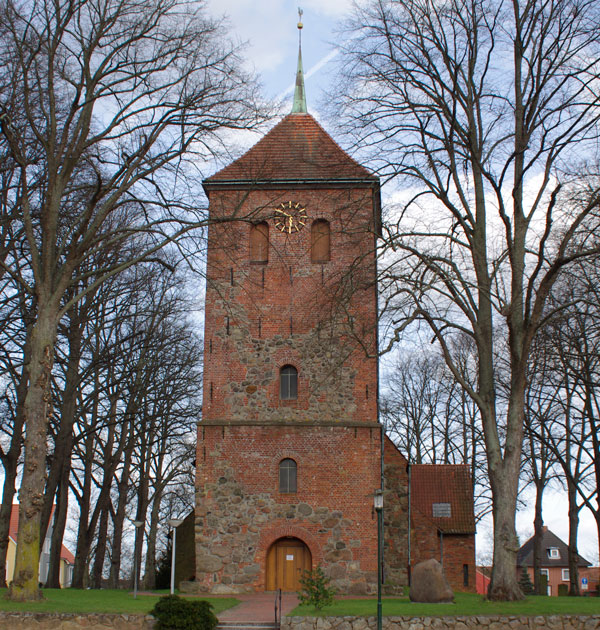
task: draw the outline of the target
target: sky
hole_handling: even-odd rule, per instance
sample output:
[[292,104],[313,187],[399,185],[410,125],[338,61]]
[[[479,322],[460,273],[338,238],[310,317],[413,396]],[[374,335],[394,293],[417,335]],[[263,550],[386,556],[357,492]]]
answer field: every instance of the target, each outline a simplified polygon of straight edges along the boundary
[[[208,9],[216,17],[227,16],[230,34],[237,40],[245,43],[244,58],[260,77],[266,97],[279,100],[285,98],[284,112],[291,110],[298,50],[298,4],[289,0],[207,0]],[[316,119],[321,119],[319,108],[324,99],[324,91],[334,84],[334,60],[338,53],[335,43],[341,23],[351,12],[353,0],[302,0],[302,52],[308,110]],[[557,489],[546,491],[544,503],[544,523],[564,541],[568,540],[567,502],[565,493]],[[598,540],[595,522],[588,510],[582,510],[579,532],[579,553],[592,562],[598,565]],[[522,544],[533,532],[533,513],[531,508],[534,498],[530,491],[526,490],[521,495],[523,506],[517,517],[517,529]],[[477,546],[481,560],[487,559],[491,552],[491,518],[478,525]],[[385,204],[386,191],[384,187],[383,194]]]
[[[236,40],[247,44],[244,55],[261,79],[266,96],[277,99],[285,94],[291,104],[298,52],[298,4],[289,0],[207,0],[208,9],[216,18],[226,15],[230,26],[230,32]],[[334,43],[336,36],[336,28],[351,9],[352,0],[304,0],[301,6],[303,11],[302,48],[308,109],[315,117],[319,117],[318,106],[322,96],[322,91],[329,83],[331,65],[330,61],[336,54]]]

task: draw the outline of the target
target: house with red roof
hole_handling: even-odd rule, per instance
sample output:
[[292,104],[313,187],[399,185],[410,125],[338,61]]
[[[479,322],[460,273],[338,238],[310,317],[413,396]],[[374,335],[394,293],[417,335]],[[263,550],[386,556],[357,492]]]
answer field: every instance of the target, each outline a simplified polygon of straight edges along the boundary
[[[542,552],[541,556],[540,569],[541,574],[547,576],[547,594],[551,596],[559,596],[559,588],[567,590],[570,582],[568,551],[568,545],[545,526],[542,529],[541,546]],[[534,562],[534,537],[531,537],[521,546],[517,554],[517,575],[521,574],[522,568],[526,569],[532,582],[534,578],[533,566]],[[597,574],[587,570],[593,565],[584,558],[578,555],[577,564],[579,575],[579,586],[582,593],[596,590],[598,586]]]
[[[13,505],[11,512],[8,547],[7,552],[6,575],[6,582],[10,583],[14,575],[19,517],[19,505]],[[60,582],[62,588],[69,587],[71,583],[73,567],[75,559],[73,554],[62,544],[61,551]],[[50,550],[52,530],[52,525],[50,525],[41,549],[39,570],[40,580],[42,584],[46,581],[49,568]]]

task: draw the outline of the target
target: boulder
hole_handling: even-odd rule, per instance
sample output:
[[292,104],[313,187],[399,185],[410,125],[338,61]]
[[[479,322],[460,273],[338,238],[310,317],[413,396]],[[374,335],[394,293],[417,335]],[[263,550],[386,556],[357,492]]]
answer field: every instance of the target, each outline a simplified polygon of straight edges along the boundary
[[410,600],[414,602],[435,603],[448,603],[454,600],[453,592],[443,573],[442,567],[438,561],[434,559],[430,559],[419,563],[414,567],[411,576],[411,585],[409,593]]

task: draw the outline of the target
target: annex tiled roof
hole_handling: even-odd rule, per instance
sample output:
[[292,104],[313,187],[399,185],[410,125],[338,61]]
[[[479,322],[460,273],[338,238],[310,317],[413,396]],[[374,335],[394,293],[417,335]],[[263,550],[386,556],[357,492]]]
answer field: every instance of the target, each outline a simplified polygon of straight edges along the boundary
[[[544,527],[542,534],[541,546],[542,550],[541,567],[545,568],[554,567],[568,567],[568,546],[562,540],[546,527]],[[533,566],[534,541],[534,537],[530,537],[520,548],[517,554],[517,566]],[[587,567],[592,566],[590,562],[578,555],[577,565],[580,567]],[[550,558],[548,551],[551,548],[558,549],[559,558]]]
[[[18,531],[19,513],[19,504],[13,504],[12,506],[10,519],[9,532],[9,536],[16,544]],[[75,558],[73,554],[63,545],[61,547],[61,558],[70,564],[74,564]],[[54,507],[53,505],[51,519],[54,512]]]
[[346,154],[309,113],[292,113],[285,117],[256,144],[238,159],[207,179],[204,184],[215,184],[227,182],[263,182],[299,180],[370,180],[375,184],[379,179]]
[[[469,465],[447,465],[424,464],[420,465],[411,465],[411,505],[425,516],[445,534],[470,534],[475,532],[473,489]],[[433,504],[450,504],[450,516],[434,516]]]

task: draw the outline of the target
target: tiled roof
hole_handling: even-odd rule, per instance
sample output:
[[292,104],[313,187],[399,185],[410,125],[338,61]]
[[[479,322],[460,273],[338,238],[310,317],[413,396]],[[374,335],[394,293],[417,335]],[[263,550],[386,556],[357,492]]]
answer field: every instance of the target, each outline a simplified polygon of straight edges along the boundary
[[[448,465],[424,464],[422,465],[411,465],[411,505],[434,523],[441,532],[448,534],[470,534],[476,531],[474,515],[473,489],[469,465]],[[450,516],[434,516],[433,504],[450,504]],[[442,511],[446,510],[448,506],[442,506]]]
[[205,184],[216,184],[226,182],[262,182],[300,180],[370,180],[375,183],[379,179],[346,154],[309,113],[293,113],[286,116],[257,143],[242,156],[206,180]]
[[[568,567],[568,546],[557,536],[546,527],[544,527],[542,534],[541,546],[542,550],[541,567]],[[533,536],[522,545],[517,554],[517,566],[533,566],[534,538]],[[577,566],[582,567],[588,567],[592,564],[580,556],[578,556]],[[548,550],[552,548],[558,549],[559,558],[550,558]]]
[[[10,520],[9,531],[9,535],[16,544],[18,531],[19,513],[19,504],[13,504],[12,506]],[[74,564],[75,558],[73,554],[62,544],[61,553],[61,559],[65,560],[70,564]],[[54,507],[53,505],[51,516],[54,514]]]

